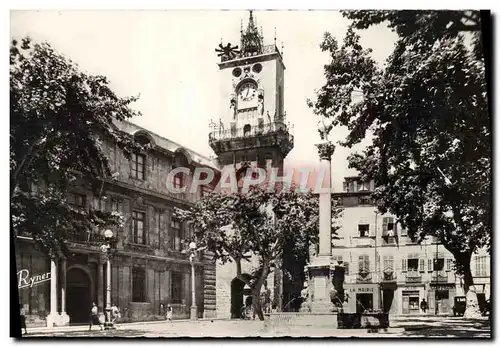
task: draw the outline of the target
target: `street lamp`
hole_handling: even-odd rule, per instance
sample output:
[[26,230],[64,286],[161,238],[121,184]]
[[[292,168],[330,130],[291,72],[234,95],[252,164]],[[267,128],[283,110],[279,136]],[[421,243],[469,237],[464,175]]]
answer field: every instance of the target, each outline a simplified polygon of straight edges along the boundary
[[187,251],[185,250],[181,252],[185,253],[189,252],[189,261],[191,265],[191,269],[192,283],[191,287],[192,301],[190,309],[190,319],[192,320],[196,320],[197,318],[197,311],[195,291],[195,269],[194,264],[196,257],[197,252],[200,251],[204,250],[206,247],[197,248],[197,246],[195,242],[190,242],[188,246],[188,250]]
[[110,253],[111,247],[110,242],[113,237],[113,232],[108,229],[103,232],[106,243],[100,247],[101,251],[106,255],[106,309],[105,307],[106,316],[105,329],[113,329],[113,323],[111,319],[111,274]]

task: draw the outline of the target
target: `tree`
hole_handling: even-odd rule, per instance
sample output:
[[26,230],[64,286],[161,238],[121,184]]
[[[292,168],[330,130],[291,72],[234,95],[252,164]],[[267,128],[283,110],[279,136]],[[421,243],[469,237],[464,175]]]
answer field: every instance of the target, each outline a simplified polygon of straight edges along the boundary
[[[308,103],[316,113],[327,117],[333,126],[346,126],[349,132],[342,145],[351,147],[365,138],[368,131],[373,134],[373,142],[361,153],[355,153],[349,157],[349,166],[358,170],[364,177],[373,177],[377,187],[373,196],[381,212],[393,212],[412,238],[420,241],[427,235],[435,235],[454,256],[456,272],[463,275],[465,293],[474,285],[470,265],[472,254],[483,246],[490,250],[491,220],[491,133],[484,65],[478,13],[462,11],[354,11],[343,14],[353,21],[341,46],[327,32],[321,46],[321,50],[329,52],[332,60],[325,68],[326,83],[317,94],[317,101]],[[378,66],[370,55],[371,50],[363,49],[354,28],[363,29],[384,21],[400,35],[384,67]],[[478,314],[472,305],[468,305],[466,315]],[[471,44],[467,44],[464,30],[469,36]]]
[[[69,187],[79,182],[92,189],[96,197],[102,194],[105,179],[111,176],[109,163],[104,146],[104,141],[109,141],[122,150],[127,157],[139,147],[129,137],[118,131],[112,122],[124,120],[138,114],[128,107],[136,98],[118,98],[109,87],[106,77],[88,75],[80,71],[76,65],[57,52],[47,43],[32,43],[28,37],[19,42],[13,39],[10,49],[10,172],[11,218],[15,233],[28,233],[46,253],[66,252],[65,242],[68,232],[86,232],[92,228],[120,224],[121,218],[118,214],[99,211],[86,211],[75,208],[68,204],[66,193]],[[36,191],[31,190],[32,184],[37,187]]]
[[[197,242],[206,246],[208,251],[214,254],[214,259],[223,263],[234,262],[236,266],[237,277],[252,289],[253,307],[260,320],[264,320],[260,300],[260,296],[262,285],[273,268],[277,267],[282,257],[285,246],[293,245],[293,251],[298,258],[303,257],[308,253],[309,245],[318,243],[319,214],[318,197],[311,193],[298,193],[293,190],[282,190],[278,192],[271,192],[260,187],[251,187],[247,193],[236,193],[214,192],[202,198],[189,210],[176,210],[176,214],[180,220],[187,222],[193,226]],[[252,257],[256,257],[259,263],[249,279],[242,274],[242,261],[249,261]],[[337,218],[341,211],[334,202],[332,208],[332,217]],[[333,233],[337,229],[334,225]]]

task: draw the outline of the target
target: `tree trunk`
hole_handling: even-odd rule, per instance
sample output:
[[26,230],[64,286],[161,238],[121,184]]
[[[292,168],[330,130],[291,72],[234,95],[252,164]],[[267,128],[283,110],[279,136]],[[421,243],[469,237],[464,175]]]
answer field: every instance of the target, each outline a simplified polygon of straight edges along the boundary
[[475,290],[470,264],[471,260],[471,254],[462,254],[456,258],[462,268],[463,272],[464,287],[464,291],[466,298],[466,309],[464,314],[464,318],[477,318],[481,317],[481,313],[479,307],[477,296]]
[[269,273],[270,268],[269,263],[271,262],[267,259],[263,261],[263,266],[262,271],[252,290],[252,303],[254,310],[255,314],[257,314],[259,320],[264,321],[264,315],[262,310],[262,306],[260,301],[260,297],[262,286],[267,277]]

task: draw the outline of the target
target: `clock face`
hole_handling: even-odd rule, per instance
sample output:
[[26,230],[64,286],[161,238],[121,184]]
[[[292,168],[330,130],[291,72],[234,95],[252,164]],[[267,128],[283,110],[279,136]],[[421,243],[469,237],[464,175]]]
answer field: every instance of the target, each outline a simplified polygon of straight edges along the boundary
[[250,82],[246,82],[239,88],[238,92],[238,96],[239,100],[243,102],[247,102],[252,101],[256,96],[257,94],[256,85]]

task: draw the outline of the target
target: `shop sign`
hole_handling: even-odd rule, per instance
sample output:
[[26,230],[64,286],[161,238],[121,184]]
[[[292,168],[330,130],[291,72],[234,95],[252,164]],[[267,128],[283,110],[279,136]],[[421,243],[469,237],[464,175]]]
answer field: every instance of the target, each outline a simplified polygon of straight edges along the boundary
[[372,287],[354,287],[356,288],[351,288],[350,287],[349,292],[354,293],[372,293],[374,292],[374,288]]
[[420,289],[420,287],[410,286],[406,287],[404,287],[404,290],[407,291],[419,291]]
[[29,287],[31,288],[32,287],[39,284],[50,280],[50,272],[47,273],[30,276],[29,270],[25,269],[21,269],[23,270],[18,271],[17,275],[18,277],[18,289]]
[[430,286],[432,289],[439,290],[452,290],[456,288],[454,284],[438,284],[440,285],[432,284],[431,282]]

